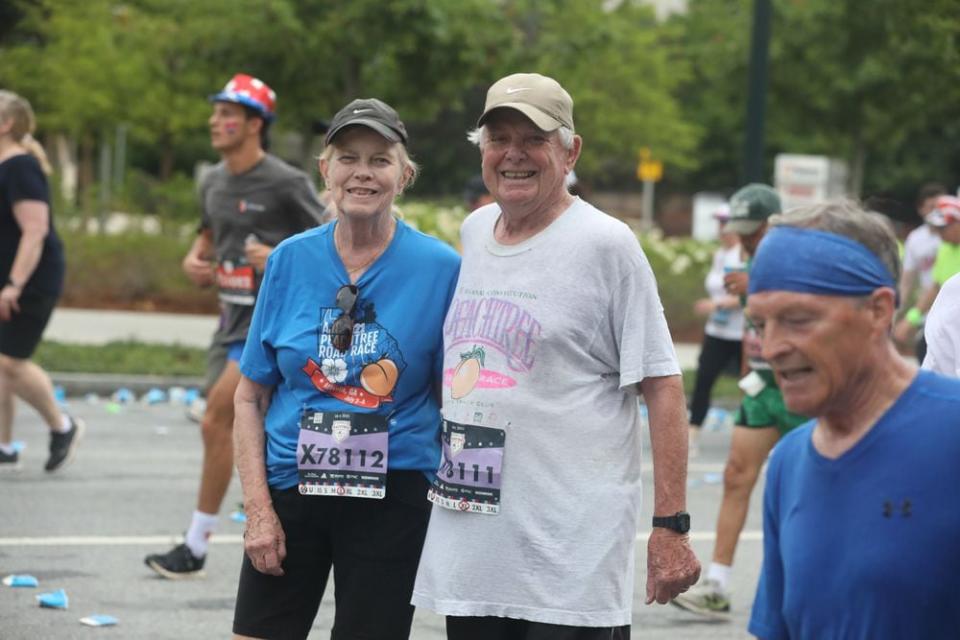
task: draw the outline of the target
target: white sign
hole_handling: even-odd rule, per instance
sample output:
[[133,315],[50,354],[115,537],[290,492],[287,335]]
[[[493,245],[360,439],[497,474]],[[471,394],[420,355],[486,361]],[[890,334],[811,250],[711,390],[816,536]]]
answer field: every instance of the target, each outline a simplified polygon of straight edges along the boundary
[[791,154],[777,154],[775,161],[775,178],[774,185],[780,196],[784,211],[800,206],[804,206],[847,195],[847,166],[842,160],[822,156]]

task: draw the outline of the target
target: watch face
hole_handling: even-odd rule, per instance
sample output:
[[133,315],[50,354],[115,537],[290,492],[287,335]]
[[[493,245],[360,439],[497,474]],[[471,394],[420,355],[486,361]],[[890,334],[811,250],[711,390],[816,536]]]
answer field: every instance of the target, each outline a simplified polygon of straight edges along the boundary
[[676,530],[680,533],[687,533],[690,528],[690,515],[685,512],[681,512],[677,514],[676,518],[678,526]]

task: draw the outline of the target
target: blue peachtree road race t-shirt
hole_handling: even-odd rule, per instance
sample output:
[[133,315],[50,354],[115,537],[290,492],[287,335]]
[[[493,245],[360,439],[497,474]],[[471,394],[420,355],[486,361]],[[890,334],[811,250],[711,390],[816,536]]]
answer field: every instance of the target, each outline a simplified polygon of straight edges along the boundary
[[766,640],[789,638],[888,640],[907,638],[942,639],[960,637],[960,592],[956,584],[960,564],[960,380],[922,371],[861,441],[837,459],[827,459],[814,449],[811,438],[815,422],[809,422],[785,436],[771,454],[764,500],[764,563],[749,626],[749,632]]
[[440,457],[438,388],[442,379],[443,321],[457,282],[460,258],[451,247],[398,221],[392,243],[358,280],[359,296],[353,316],[356,321],[351,349],[345,354],[336,350],[330,342],[330,327],[342,312],[335,304],[337,290],[350,281],[333,243],[334,222],[282,241],[269,258],[240,365],[242,373],[256,383],[276,387],[265,419],[267,481],[272,488],[285,489],[298,484],[296,449],[303,410],[375,413],[389,417],[388,468],[436,472]]

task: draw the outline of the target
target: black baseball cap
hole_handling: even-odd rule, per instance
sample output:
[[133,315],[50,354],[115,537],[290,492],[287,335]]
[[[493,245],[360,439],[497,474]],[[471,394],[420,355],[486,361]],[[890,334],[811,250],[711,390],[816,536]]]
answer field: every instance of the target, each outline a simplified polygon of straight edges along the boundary
[[325,136],[325,144],[329,144],[336,135],[346,127],[354,125],[365,126],[372,129],[391,142],[399,142],[406,145],[408,137],[403,123],[394,109],[383,101],[375,98],[355,99],[339,111],[334,117]]

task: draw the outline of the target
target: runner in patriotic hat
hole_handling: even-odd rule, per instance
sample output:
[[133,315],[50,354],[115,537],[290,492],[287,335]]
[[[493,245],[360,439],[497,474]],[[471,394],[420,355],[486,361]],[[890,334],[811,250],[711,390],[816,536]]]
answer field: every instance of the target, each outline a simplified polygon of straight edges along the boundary
[[268,85],[257,78],[246,74],[236,74],[225,86],[221,92],[210,97],[211,102],[231,102],[243,105],[254,110],[267,121],[272,121],[275,115],[276,94]]

